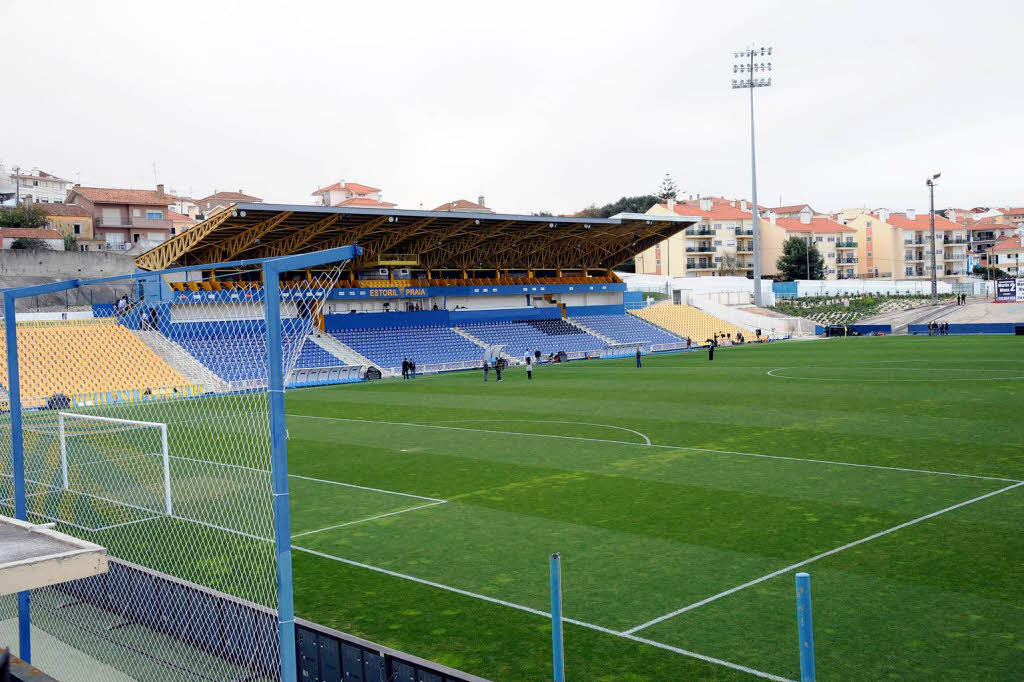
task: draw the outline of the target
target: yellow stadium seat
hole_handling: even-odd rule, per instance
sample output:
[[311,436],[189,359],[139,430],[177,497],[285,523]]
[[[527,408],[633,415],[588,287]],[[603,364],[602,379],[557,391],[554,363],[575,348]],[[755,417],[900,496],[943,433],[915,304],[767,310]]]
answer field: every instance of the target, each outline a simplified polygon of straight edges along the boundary
[[[24,324],[18,326],[22,402],[27,405],[39,405],[48,397],[58,393],[73,396],[87,393],[123,391],[183,387],[191,382],[173,369],[129,330],[111,320],[91,320],[87,322]],[[7,365],[6,346],[0,342],[0,376],[6,377]]]
[[678,336],[689,337],[697,344],[702,344],[716,334],[729,335],[734,339],[739,331],[748,337],[752,337],[752,330],[742,328],[727,322],[694,307],[686,305],[674,305],[670,303],[661,303],[629,312]]

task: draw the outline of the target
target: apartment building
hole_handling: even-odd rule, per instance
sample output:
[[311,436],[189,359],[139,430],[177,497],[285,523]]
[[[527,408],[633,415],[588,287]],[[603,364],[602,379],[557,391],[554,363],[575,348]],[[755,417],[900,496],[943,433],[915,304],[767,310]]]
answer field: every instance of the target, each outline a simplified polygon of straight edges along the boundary
[[777,261],[783,253],[783,245],[790,238],[795,236],[814,246],[822,255],[824,262],[824,280],[855,279],[859,274],[858,244],[856,240],[857,230],[841,224],[826,216],[814,216],[809,210],[797,210],[794,218],[780,218],[771,210],[760,224],[762,275],[773,276],[778,274]]
[[963,226],[939,215],[935,215],[936,243],[935,254],[932,253],[930,235],[930,217],[928,213],[919,213],[913,209],[898,213],[883,209],[872,211],[865,209],[850,209],[841,212],[839,221],[857,232],[859,274],[865,277],[908,279],[931,279],[933,269],[939,277],[959,277],[967,274],[968,230]]
[[29,170],[13,167],[6,167],[0,163],[0,204],[29,203],[63,203],[68,191],[72,184],[71,182],[36,168]]
[[316,205],[338,207],[342,206],[390,208],[398,205],[383,201],[381,195],[381,189],[353,182],[341,181],[318,189],[310,195],[316,197],[315,201]]
[[691,218],[698,222],[678,234],[639,254],[635,259],[636,273],[666,275],[674,277],[725,276],[753,276],[753,216],[746,200],[731,200],[720,197],[705,197],[681,201],[670,201],[652,206],[646,213],[654,215],[677,215]]
[[65,203],[75,205],[92,216],[95,236],[99,249],[124,250],[131,248],[147,249],[166,240],[171,235],[172,223],[168,216],[169,206],[174,201],[174,197],[164,192],[164,185],[157,185],[156,190],[150,190],[86,187],[75,185],[68,193]]

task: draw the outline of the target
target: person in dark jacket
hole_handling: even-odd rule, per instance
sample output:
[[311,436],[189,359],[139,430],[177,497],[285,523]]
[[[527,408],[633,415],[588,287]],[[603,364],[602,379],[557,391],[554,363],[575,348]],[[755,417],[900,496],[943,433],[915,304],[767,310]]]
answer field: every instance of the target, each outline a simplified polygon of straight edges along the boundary
[[713,361],[714,352],[715,348],[718,344],[717,343],[717,337],[709,340],[708,353],[708,360]]
[[635,359],[636,357],[636,367],[641,369],[642,365],[642,357],[641,348],[638,346],[636,350]]
[[489,363],[485,358],[483,365],[484,382],[487,382],[489,374],[490,368]]
[[407,358],[403,358],[402,365],[402,375],[403,379],[408,379],[410,367],[409,366],[409,362]]

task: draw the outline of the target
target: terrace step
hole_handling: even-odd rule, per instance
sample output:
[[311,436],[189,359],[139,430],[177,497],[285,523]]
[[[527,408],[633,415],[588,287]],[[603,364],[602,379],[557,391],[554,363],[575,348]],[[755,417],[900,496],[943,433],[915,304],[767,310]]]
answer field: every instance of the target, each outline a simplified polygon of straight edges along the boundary
[[601,340],[608,345],[619,345],[619,342],[590,328],[575,318],[569,318],[567,317],[563,319],[568,323],[580,329],[581,330],[594,336]]
[[181,346],[155,330],[129,330],[135,336],[160,357],[172,368],[191,382],[201,386],[208,391],[215,392],[226,392],[229,388],[229,384],[215,373],[200,362]]
[[308,339],[329,353],[340,359],[347,365],[359,366],[360,365],[377,367],[377,364],[360,354],[350,347],[330,335],[315,329]]

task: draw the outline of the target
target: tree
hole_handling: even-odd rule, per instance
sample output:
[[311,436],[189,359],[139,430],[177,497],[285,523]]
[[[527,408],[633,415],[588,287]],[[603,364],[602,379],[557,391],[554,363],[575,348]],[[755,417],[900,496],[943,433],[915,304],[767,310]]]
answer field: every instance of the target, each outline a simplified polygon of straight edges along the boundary
[[740,262],[738,257],[734,254],[727,253],[722,256],[718,271],[719,276],[742,275],[746,273],[740,268]]
[[1005,279],[1010,278],[1010,274],[1000,268],[995,268],[994,275],[992,271],[994,269],[990,266],[975,265],[972,272],[976,276],[982,277],[985,281],[991,278],[998,279]]
[[50,247],[45,240],[34,238],[28,238],[22,237],[14,240],[11,244],[10,248],[13,250],[50,250]]
[[593,204],[575,214],[579,217],[596,218],[607,218],[622,213],[645,213],[653,206],[662,202],[658,196],[652,195],[624,196],[615,202],[598,207]]
[[677,185],[669,173],[666,172],[660,183],[657,194],[656,196],[663,201],[667,201],[669,199],[675,199],[679,190]]
[[39,228],[45,226],[47,219],[47,215],[45,210],[39,206],[23,205],[8,209],[4,209],[0,210],[0,227]]
[[64,236],[64,251],[78,251],[77,242],[77,237],[73,234],[70,233]]
[[783,253],[777,261],[776,265],[779,272],[779,279],[783,281],[792,281],[798,279],[818,280],[823,278],[825,268],[824,259],[819,251],[812,243],[808,244],[803,237],[792,236],[783,245]]

